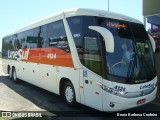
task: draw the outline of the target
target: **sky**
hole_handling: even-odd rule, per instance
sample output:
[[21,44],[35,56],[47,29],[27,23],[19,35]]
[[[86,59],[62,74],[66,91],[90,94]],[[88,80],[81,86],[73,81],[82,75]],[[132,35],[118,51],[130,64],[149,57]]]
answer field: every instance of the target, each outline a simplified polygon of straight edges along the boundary
[[[5,0],[1,0],[0,7],[0,50],[1,52],[2,44],[2,38],[6,35],[16,31],[26,25],[49,15],[68,8],[87,8],[104,10],[108,11],[108,0]],[[135,18],[143,22],[142,9],[142,0],[109,0],[109,10],[113,12],[119,13]]]

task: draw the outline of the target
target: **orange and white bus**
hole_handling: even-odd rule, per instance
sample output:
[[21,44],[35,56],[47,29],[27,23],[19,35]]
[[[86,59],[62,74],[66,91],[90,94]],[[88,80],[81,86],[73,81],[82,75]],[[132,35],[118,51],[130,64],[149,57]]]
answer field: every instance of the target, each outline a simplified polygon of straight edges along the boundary
[[136,107],[148,103],[155,99],[157,90],[157,86],[156,85],[157,81],[154,58],[155,46],[154,40],[147,34],[142,23],[136,19],[119,14],[100,10],[84,9],[68,9],[52,15],[29,25],[12,34],[5,36],[3,39],[2,53],[3,59],[2,58],[3,71],[8,74],[13,81],[20,79],[52,92],[56,94],[63,95],[66,101],[69,105],[73,105],[77,102],[101,111],[119,111]]

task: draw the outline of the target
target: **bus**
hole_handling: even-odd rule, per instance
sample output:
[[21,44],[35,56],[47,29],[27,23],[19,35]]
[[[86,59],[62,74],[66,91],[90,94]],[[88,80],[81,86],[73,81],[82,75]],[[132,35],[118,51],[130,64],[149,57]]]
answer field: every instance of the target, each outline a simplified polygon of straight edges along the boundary
[[64,97],[64,99],[68,105],[73,106],[77,103],[85,105],[100,111],[120,111],[140,106],[150,102],[156,98],[157,88],[157,78],[155,68],[154,54],[155,50],[155,43],[152,37],[148,35],[142,23],[136,19],[119,14],[100,10],[80,8],[74,8],[61,11],[57,13],[33,23],[11,34],[4,37],[2,41],[2,65],[4,73],[9,74],[10,79],[15,82],[19,79]]

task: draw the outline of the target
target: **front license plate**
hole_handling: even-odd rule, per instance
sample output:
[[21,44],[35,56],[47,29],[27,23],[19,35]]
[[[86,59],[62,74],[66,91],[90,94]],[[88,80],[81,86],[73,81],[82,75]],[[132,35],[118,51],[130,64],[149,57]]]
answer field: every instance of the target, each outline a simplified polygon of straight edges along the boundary
[[137,101],[137,105],[144,104],[146,100],[147,99],[142,99]]

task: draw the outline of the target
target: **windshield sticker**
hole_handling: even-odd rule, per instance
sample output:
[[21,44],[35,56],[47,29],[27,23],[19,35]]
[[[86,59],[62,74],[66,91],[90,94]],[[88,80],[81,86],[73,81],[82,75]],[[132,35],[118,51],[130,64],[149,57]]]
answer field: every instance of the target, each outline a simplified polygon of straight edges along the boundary
[[105,24],[109,27],[116,28],[126,28],[128,27],[124,24],[114,23],[112,22],[108,22]]
[[78,33],[73,35],[75,37],[73,38],[80,37],[80,34]]

